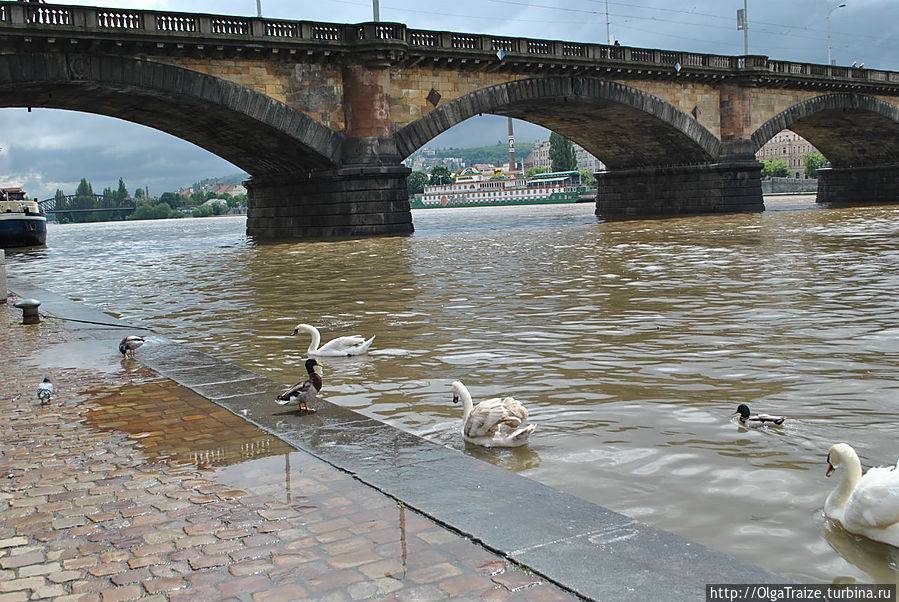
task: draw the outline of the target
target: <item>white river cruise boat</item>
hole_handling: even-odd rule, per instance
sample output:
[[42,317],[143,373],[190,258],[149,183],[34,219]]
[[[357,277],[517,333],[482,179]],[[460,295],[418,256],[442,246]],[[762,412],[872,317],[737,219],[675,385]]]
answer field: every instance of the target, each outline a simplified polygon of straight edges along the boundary
[[471,168],[466,168],[457,176],[454,184],[425,186],[424,192],[415,195],[411,203],[411,208],[429,208],[514,205],[589,202],[595,201],[597,189],[586,186],[582,174],[576,171],[557,172],[537,174],[529,178],[519,177],[503,177],[500,172],[489,177]]

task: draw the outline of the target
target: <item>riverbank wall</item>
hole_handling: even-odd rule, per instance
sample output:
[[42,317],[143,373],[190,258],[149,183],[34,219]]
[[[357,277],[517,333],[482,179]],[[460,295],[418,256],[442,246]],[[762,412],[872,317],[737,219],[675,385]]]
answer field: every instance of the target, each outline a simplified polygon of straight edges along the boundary
[[814,193],[817,191],[818,179],[789,178],[783,177],[775,178],[763,178],[761,181],[762,195],[777,194],[799,194]]

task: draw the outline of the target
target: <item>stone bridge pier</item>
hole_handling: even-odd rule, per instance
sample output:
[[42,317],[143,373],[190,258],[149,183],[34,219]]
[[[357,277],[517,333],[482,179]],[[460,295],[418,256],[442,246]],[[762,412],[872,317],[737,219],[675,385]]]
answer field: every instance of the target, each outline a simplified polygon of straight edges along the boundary
[[296,175],[254,176],[246,184],[248,192],[248,234],[258,239],[325,238],[400,235],[412,234],[413,226],[406,180],[411,171],[401,163],[394,138],[391,134],[389,71],[386,65],[368,64],[345,66],[342,75],[347,126],[338,165],[306,171]]
[[764,207],[761,189],[761,163],[757,161],[749,134],[751,114],[751,100],[749,90],[738,82],[720,86],[721,141],[698,135],[699,126],[685,115],[669,117],[668,121],[673,123],[700,146],[701,151],[691,156],[671,145],[667,147],[669,152],[659,155],[660,164],[609,170],[595,175],[598,185],[596,216],[610,219],[643,216],[657,216],[733,212],[762,211]]
[[867,166],[848,168],[841,168],[831,167],[818,170],[818,184],[817,201],[823,203],[829,202],[846,203],[879,203],[894,202],[899,200],[899,162],[891,165]]
[[594,174],[597,184],[597,199],[595,215],[608,219],[732,212],[763,211],[764,207],[761,189],[761,165],[752,154],[739,153],[724,156],[715,162],[705,164],[660,166],[605,171]]

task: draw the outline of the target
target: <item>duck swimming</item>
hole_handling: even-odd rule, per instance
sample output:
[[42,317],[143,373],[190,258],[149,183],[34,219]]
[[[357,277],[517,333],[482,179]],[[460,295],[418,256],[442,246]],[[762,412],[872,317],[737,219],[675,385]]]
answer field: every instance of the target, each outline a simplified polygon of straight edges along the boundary
[[319,347],[321,340],[321,335],[317,328],[307,324],[298,324],[292,333],[295,337],[299,332],[304,332],[310,335],[312,339],[307,351],[308,355],[327,356],[335,357],[344,356],[351,356],[365,354],[374,340],[374,336],[367,340],[363,337],[358,335],[344,336],[336,338]]
[[516,447],[526,444],[530,435],[535,429],[537,425],[520,426],[528,419],[528,413],[525,407],[512,397],[496,398],[483,401],[474,406],[469,392],[462,382],[454,381],[451,386],[453,393],[453,402],[458,404],[461,398],[464,409],[462,433],[466,442],[486,447]]
[[318,393],[322,389],[323,383],[322,378],[319,372],[322,367],[315,359],[307,359],[305,365],[308,375],[307,379],[282,392],[276,399],[278,404],[287,406],[296,405],[301,412],[310,413],[314,413],[316,410],[309,408],[307,404],[315,399]]
[[781,425],[785,421],[785,417],[772,415],[761,413],[756,415],[752,415],[747,404],[739,404],[734,414],[739,414],[739,420],[741,424],[751,426],[758,426],[770,424]]
[[128,335],[121,340],[119,344],[119,351],[127,358],[129,357],[134,358],[134,352],[146,342],[146,338],[134,335]]
[[827,456],[826,477],[839,470],[841,477],[836,487],[826,498],[824,510],[826,516],[841,525],[848,532],[899,548],[899,470],[896,466],[872,467],[863,475],[860,461],[854,449],[849,444],[840,443],[832,445]]

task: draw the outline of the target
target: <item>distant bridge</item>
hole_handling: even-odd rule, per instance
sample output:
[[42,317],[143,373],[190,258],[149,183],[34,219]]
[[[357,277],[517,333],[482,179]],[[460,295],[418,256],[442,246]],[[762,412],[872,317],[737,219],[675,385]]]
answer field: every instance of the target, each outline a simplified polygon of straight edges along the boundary
[[413,230],[402,159],[453,126],[481,113],[509,116],[542,125],[578,143],[609,168],[598,174],[597,215],[603,218],[762,210],[760,166],[753,153],[780,130],[790,127],[819,149],[833,166],[819,171],[818,201],[875,202],[899,200],[899,72],[782,61],[759,55],[735,56],[414,29],[394,22],[347,24],[0,1],[0,107],[48,107],[108,115],[165,131],[217,154],[249,173],[247,234],[259,238],[278,238],[409,234]]
[[[132,200],[126,200],[118,207],[104,207],[100,206],[96,208],[74,209],[65,208],[57,210],[57,196],[38,202],[40,209],[45,213],[49,215],[63,214],[107,213],[112,217],[117,216],[126,217],[134,213],[137,204]],[[93,194],[94,201],[98,205],[106,204],[106,196],[101,194]],[[65,198],[68,203],[72,202],[79,198],[83,198],[84,195],[66,195]]]

